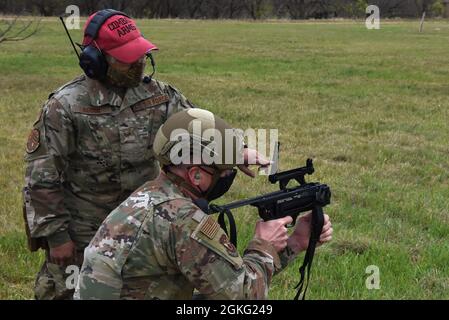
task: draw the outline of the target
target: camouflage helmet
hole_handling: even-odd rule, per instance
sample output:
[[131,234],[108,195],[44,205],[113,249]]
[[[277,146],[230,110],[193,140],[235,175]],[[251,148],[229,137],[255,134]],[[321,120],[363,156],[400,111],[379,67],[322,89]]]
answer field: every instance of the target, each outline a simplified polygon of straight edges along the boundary
[[242,130],[236,130],[223,120],[209,111],[197,108],[192,108],[174,114],[160,127],[155,137],[153,145],[153,149],[155,156],[159,161],[162,166],[187,164],[188,165],[198,165],[213,166],[220,170],[231,169],[239,164],[243,164],[243,149],[244,147]]

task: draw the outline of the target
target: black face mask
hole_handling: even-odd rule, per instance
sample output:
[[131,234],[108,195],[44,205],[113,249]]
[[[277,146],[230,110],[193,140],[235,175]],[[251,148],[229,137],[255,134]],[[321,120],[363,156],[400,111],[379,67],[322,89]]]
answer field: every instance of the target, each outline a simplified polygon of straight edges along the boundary
[[[221,197],[222,196],[229,190],[232,185],[237,173],[237,170],[233,168],[232,173],[224,177],[213,178],[215,182],[206,192],[202,192],[206,200],[211,201]],[[219,175],[221,173],[217,172],[215,175]]]

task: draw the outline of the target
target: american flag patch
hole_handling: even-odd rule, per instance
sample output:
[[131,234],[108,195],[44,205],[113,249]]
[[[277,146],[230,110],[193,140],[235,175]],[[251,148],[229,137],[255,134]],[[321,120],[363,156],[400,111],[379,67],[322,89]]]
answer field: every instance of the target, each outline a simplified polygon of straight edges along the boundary
[[214,238],[218,231],[220,227],[219,225],[212,217],[208,216],[202,224],[200,231],[209,238],[212,239]]

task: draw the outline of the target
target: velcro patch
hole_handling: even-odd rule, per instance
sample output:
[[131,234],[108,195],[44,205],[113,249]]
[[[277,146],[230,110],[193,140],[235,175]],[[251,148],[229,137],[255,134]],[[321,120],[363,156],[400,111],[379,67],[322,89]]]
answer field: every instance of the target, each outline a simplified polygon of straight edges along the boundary
[[31,153],[35,152],[38,148],[40,144],[40,131],[37,129],[33,129],[30,133],[28,137],[28,139],[26,147],[26,152],[30,154]]
[[155,96],[140,102],[133,106],[132,109],[135,112],[137,112],[145,109],[148,108],[165,103],[169,101],[169,96],[165,94],[161,95]]
[[109,106],[101,106],[97,107],[93,106],[77,106],[73,107],[73,112],[77,113],[88,114],[96,114],[94,115],[107,114],[112,113],[112,108]]
[[194,215],[192,217],[193,220],[199,223],[200,223],[205,216],[205,214],[204,213],[200,211],[196,211]]
[[220,228],[219,224],[212,218],[212,217],[208,216],[207,217],[202,223],[200,230],[200,232],[207,236],[209,239],[213,239],[217,233]]
[[191,235],[191,238],[197,241],[204,246],[230,263],[231,263],[234,269],[238,270],[242,267],[243,263],[242,259],[239,255],[237,250],[230,242],[228,238],[217,222],[210,216],[206,216],[196,228]]

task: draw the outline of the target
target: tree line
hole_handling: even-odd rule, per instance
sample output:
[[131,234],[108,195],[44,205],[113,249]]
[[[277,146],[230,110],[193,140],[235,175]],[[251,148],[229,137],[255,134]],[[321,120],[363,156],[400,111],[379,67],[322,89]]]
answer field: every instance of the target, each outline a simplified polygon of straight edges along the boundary
[[0,13],[17,15],[24,14],[31,14],[45,16],[58,16],[65,12],[65,8],[69,5],[77,5],[80,9],[81,15],[88,15],[100,9],[107,8],[112,8],[123,11],[136,18],[174,18],[197,19],[267,19],[271,18],[290,19],[360,18],[366,15],[366,7],[371,4],[376,5],[380,8],[381,16],[385,18],[400,17],[420,17],[424,11],[429,16],[443,16],[445,0],[133,0],[0,0]]

